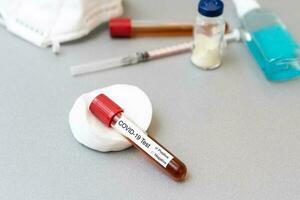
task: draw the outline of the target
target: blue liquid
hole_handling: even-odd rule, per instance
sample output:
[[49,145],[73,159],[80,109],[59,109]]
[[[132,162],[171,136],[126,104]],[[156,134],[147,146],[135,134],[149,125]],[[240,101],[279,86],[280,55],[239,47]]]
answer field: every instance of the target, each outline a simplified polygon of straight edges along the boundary
[[[246,44],[262,70],[267,78],[268,79],[274,81],[280,81],[289,80],[300,76],[300,72],[299,61],[297,64],[296,60],[299,59],[299,48],[297,44],[291,35],[286,29],[286,28],[280,25],[275,25],[271,26],[262,28],[257,31],[251,33],[252,39],[251,41],[247,41]],[[288,60],[291,62],[282,62]]]

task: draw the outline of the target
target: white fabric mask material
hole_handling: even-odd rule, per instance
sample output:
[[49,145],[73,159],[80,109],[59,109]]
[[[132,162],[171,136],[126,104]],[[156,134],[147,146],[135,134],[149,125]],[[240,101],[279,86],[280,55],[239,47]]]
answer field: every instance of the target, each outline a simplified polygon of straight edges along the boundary
[[77,39],[86,35],[102,23],[108,21],[110,18],[119,16],[123,14],[122,0],[41,0],[0,0],[0,24],[3,24],[8,30],[40,47],[57,46],[61,43]]

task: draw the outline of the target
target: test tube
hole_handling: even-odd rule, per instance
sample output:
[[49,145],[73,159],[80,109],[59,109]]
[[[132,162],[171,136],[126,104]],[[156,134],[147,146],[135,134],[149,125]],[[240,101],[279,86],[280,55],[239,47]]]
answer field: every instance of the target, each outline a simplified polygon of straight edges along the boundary
[[[173,22],[164,22],[146,21],[132,20],[129,18],[114,18],[109,21],[109,28],[111,37],[116,38],[126,38],[135,37],[142,36],[140,37],[153,36],[193,36],[193,23]],[[229,26],[226,22],[226,28],[225,32],[228,33],[229,31]]]
[[144,21],[132,20],[129,18],[114,18],[109,21],[109,25],[110,33],[112,37],[122,37],[127,38],[139,36],[192,36],[193,32],[193,24],[191,23],[169,22],[171,23],[166,22]]
[[125,137],[129,142],[151,161],[160,169],[176,181],[184,181],[187,171],[186,165],[182,162],[155,140],[149,136],[123,114],[124,113],[123,109],[110,99],[110,98],[103,94],[100,94],[93,100],[88,109],[103,123],[108,127],[112,127]]

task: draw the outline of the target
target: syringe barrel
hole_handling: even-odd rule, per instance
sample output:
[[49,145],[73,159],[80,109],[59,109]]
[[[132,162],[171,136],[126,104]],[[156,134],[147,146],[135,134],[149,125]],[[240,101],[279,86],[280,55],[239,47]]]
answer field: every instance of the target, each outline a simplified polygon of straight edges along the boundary
[[191,51],[193,44],[193,42],[187,42],[185,43],[179,44],[167,47],[162,48],[149,51],[147,53],[150,60],[152,59],[156,59],[166,57],[173,55],[174,55],[186,52]]

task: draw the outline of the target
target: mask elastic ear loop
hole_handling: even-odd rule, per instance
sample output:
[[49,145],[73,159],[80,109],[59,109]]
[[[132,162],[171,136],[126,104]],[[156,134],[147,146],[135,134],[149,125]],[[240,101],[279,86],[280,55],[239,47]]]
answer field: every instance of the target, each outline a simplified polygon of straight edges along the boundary
[[58,41],[52,40],[52,52],[56,54],[59,54],[60,52],[60,43]]
[[0,25],[6,26],[6,25],[3,17],[0,12]]

